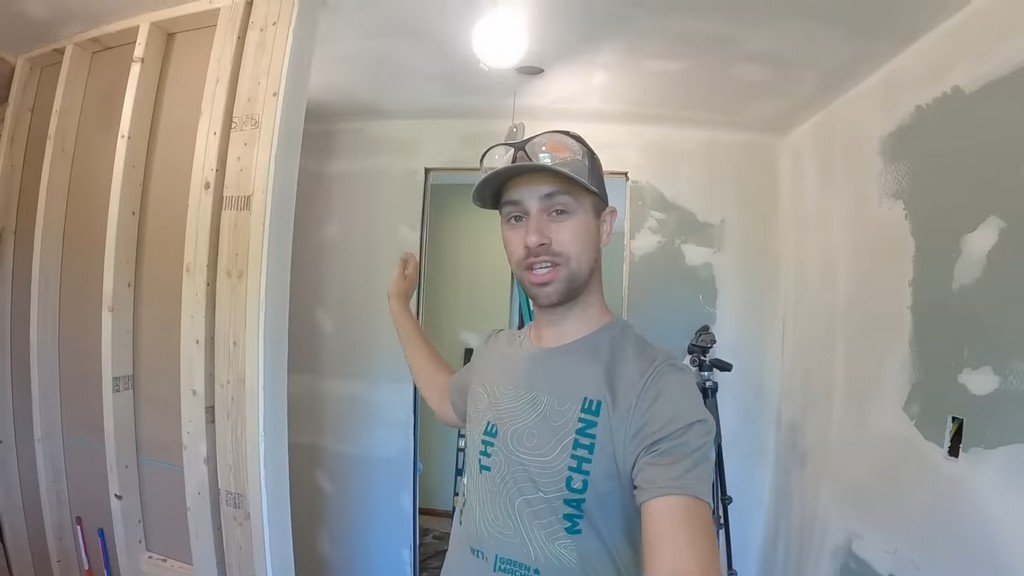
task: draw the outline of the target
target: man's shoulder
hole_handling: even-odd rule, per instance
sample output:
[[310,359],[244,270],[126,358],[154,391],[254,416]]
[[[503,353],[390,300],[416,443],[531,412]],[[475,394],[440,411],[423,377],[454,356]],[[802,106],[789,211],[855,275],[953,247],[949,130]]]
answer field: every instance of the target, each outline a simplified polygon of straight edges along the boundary
[[652,342],[635,328],[631,323],[625,320],[620,320],[618,328],[614,350],[630,360],[648,376],[666,369],[686,369],[686,364],[669,350]]
[[483,338],[481,343],[481,347],[498,347],[510,345],[517,341],[524,331],[520,330],[501,327],[490,330]]
[[495,328],[483,333],[465,335],[463,339],[473,350],[474,358],[486,352],[491,352],[509,348],[515,345],[519,341],[522,331],[508,328]]

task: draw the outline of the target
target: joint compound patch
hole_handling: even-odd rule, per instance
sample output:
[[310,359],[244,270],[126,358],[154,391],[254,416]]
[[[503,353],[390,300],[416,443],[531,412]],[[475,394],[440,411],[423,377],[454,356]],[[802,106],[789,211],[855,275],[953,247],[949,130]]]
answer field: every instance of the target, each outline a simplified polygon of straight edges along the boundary
[[661,189],[649,182],[635,181],[631,184],[629,234],[629,272],[627,280],[627,308],[630,322],[656,345],[674,349],[680,347],[679,326],[696,327],[703,324],[714,325],[717,317],[718,282],[714,264],[719,255],[725,224],[704,222],[694,212],[669,200]]
[[1001,378],[995,373],[990,365],[979,369],[965,369],[958,377],[958,381],[961,383],[973,394],[981,396],[989,394],[999,388]]
[[658,232],[658,223],[652,214],[641,228],[630,240],[630,252],[633,257],[641,257],[654,251],[666,241]]
[[996,216],[989,216],[978,228],[962,237],[960,241],[960,254],[953,269],[953,291],[957,291],[962,287],[973,283],[981,277],[988,259],[988,255],[998,240],[1000,232],[1007,224]]
[[715,249],[690,243],[681,244],[681,248],[687,264],[691,266],[697,266],[712,263],[714,257],[716,253]]
[[910,170],[908,165],[904,162],[893,162],[884,166],[880,179],[880,187],[883,196],[887,198],[901,198],[910,185]]
[[882,150],[888,189],[905,210],[914,246],[911,283],[911,348],[915,370],[903,410],[924,438],[942,450],[949,414],[955,414],[970,423],[970,434],[963,438],[963,450],[999,448],[1024,442],[1024,391],[1016,385],[1024,346],[1024,309],[1020,297],[1024,279],[1024,172],[1020,168],[1024,143],[1024,69],[1019,69],[969,93],[956,85],[927,104],[918,105],[906,121],[884,139]]

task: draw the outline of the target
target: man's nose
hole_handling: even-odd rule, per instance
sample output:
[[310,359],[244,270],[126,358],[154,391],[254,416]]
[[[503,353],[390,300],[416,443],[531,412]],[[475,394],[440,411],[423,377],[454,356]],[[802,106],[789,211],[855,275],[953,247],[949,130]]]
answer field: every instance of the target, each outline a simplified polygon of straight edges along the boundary
[[543,218],[530,217],[527,221],[526,239],[527,247],[531,249],[548,245],[550,244],[550,237],[546,223]]

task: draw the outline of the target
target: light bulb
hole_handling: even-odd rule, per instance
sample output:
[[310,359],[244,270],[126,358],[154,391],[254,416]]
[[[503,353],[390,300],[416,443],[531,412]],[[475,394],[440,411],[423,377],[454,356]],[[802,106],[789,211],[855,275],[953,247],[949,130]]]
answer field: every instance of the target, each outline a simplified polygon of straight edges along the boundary
[[514,67],[525,55],[528,45],[528,36],[526,16],[523,10],[508,6],[499,6],[485,14],[475,25],[472,32],[472,47],[480,62],[489,69],[506,69]]

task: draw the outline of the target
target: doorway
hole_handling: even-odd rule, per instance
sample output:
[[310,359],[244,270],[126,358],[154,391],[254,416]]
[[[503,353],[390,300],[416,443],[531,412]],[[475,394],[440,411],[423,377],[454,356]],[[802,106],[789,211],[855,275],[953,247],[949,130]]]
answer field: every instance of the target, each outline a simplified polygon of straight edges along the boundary
[[[492,329],[519,327],[521,310],[518,295],[502,244],[497,213],[475,207],[471,200],[472,188],[480,177],[478,169],[426,169],[420,251],[420,283],[417,303],[420,322],[428,338],[452,367],[458,369],[469,361],[475,348]],[[417,393],[415,400],[415,471],[414,492],[416,516],[414,523],[417,568],[415,573],[424,576],[438,576],[447,551],[464,455],[464,437],[462,432],[441,424]],[[607,172],[606,181],[610,202],[619,211],[611,241],[603,253],[603,276],[606,299],[613,313],[625,317],[626,309],[628,176],[623,172]]]

